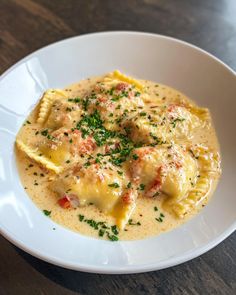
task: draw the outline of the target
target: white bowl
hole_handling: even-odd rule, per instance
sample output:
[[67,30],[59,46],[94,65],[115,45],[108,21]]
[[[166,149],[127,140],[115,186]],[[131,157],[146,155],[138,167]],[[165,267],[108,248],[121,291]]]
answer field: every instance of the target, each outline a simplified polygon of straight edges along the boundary
[[[57,265],[76,270],[101,273],[134,273],[161,269],[181,263],[202,254],[216,245],[233,232],[236,228],[235,167],[235,154],[236,138],[235,134],[236,120],[236,73],[219,60],[201,49],[176,39],[153,34],[129,32],[108,32],[86,35],[72,38],[53,44],[35,52],[19,62],[2,75],[0,82],[0,136],[1,140],[0,159],[0,231],[7,239],[30,254]],[[192,98],[200,105],[211,109],[221,148],[223,174],[212,200],[196,217],[180,227],[156,237],[138,241],[112,242],[95,239],[78,234],[60,226],[44,216],[24,191],[17,172],[14,155],[14,142],[16,134],[27,115],[34,106],[45,89],[65,86],[86,77],[103,74],[118,68],[123,72],[142,79],[148,79],[169,85],[181,91]]]

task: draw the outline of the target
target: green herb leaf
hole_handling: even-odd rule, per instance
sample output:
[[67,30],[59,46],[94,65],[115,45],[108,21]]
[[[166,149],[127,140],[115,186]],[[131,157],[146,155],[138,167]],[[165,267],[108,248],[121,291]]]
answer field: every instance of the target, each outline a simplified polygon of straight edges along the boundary
[[139,190],[144,190],[145,189],[145,185],[141,183],[139,187]]
[[139,158],[137,154],[133,154],[133,156],[132,156],[134,160],[137,160]]
[[128,190],[130,187],[131,189],[131,185],[132,185],[130,181],[127,185]]
[[79,216],[78,214],[80,222],[82,222],[84,219],[84,215],[79,214]]
[[135,225],[139,226],[142,224],[138,221],[139,222],[133,222],[133,219],[129,219],[128,222],[129,225]]
[[119,186],[119,184],[115,182],[111,184],[108,184],[109,187],[118,188]]
[[43,212],[45,215],[46,216],[50,216],[51,215],[51,211],[49,211],[45,209],[44,208]]
[[44,129],[46,130],[41,131],[41,135],[46,136],[48,135],[48,129]]
[[114,226],[111,226],[111,231],[112,229],[113,234],[118,235],[119,233],[116,225],[112,225]]
[[107,238],[108,236],[109,240],[114,241],[118,241],[119,239],[116,235],[112,235],[108,233],[110,232],[106,232],[107,234]]

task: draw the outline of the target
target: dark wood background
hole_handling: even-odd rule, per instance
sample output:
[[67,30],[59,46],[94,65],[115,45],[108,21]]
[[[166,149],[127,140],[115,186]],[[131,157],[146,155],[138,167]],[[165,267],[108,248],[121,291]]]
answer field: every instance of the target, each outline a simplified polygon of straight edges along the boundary
[[[41,47],[64,38],[91,32],[110,30],[132,30],[159,33],[179,38],[192,43],[214,54],[236,70],[236,0],[130,0],[126,1],[100,0],[91,1],[87,0],[0,0],[0,74],[24,56]],[[111,294],[215,294],[236,294],[236,235],[235,233],[217,247],[202,256],[181,265],[168,269],[144,274],[130,275],[103,275],[89,274],[67,270],[46,263],[35,258],[16,248],[0,236],[0,295],[69,294],[102,294],[106,295]]]

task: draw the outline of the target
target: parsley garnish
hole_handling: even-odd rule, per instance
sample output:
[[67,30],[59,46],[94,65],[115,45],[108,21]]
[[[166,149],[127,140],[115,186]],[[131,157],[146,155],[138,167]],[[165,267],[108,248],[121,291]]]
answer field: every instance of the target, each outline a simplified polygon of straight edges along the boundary
[[118,236],[119,232],[116,225],[114,225],[110,227],[104,221],[100,221],[96,222],[95,220],[91,219],[85,219],[85,216],[80,214],[78,216],[80,222],[84,222],[86,223],[95,230],[99,231],[98,232],[98,236],[103,237],[106,232],[106,234],[108,239],[112,241],[117,241],[119,240]]
[[46,136],[48,135],[48,129],[44,129],[46,130],[41,131],[41,135]]
[[89,103],[89,99],[90,98],[86,97],[85,100],[82,101],[82,105],[85,111],[87,111]]
[[114,226],[111,226],[111,229],[114,234],[117,235],[119,234],[118,230],[116,225],[112,225]]
[[45,215],[46,216],[50,216],[51,215],[51,211],[49,211],[45,209],[44,208],[43,212]]
[[127,188],[131,188],[131,184],[132,185],[130,181],[127,185]]
[[141,183],[139,187],[139,190],[144,190],[145,189],[145,185]]
[[139,158],[137,154],[133,154],[133,156],[132,156],[134,160],[137,160]]
[[135,225],[139,226],[142,224],[138,221],[139,222],[133,222],[133,219],[129,219],[128,222],[129,225]]
[[79,214],[79,219],[81,223],[84,219],[84,215]]
[[69,97],[68,102],[78,103],[82,100],[78,97],[76,98],[70,98]]
[[119,186],[119,184],[115,182],[111,184],[108,184],[109,187],[118,188]]
[[109,234],[109,232],[105,232],[107,233],[107,238],[108,236],[109,240],[114,241],[118,241],[118,237],[114,235]]
[[185,120],[184,118],[178,118],[174,119],[171,123],[174,129],[176,127],[176,123],[179,122],[181,122]]
[[138,115],[142,116],[146,116],[148,114],[145,112],[140,112],[140,114]]
[[103,237],[105,233],[105,230],[103,229],[99,229],[98,235],[101,237]]

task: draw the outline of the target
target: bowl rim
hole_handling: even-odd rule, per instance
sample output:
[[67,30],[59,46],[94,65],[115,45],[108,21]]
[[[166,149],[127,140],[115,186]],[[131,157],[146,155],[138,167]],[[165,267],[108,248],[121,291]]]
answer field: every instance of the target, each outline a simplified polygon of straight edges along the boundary
[[[106,265],[94,266],[79,263],[69,263],[57,257],[52,257],[46,253],[42,253],[25,244],[14,237],[14,234],[6,230],[1,225],[0,230],[0,234],[16,246],[35,257],[55,265],[69,269],[91,273],[110,274],[121,274],[140,273],[168,268],[186,262],[203,254],[219,244],[220,243],[236,230],[236,219],[223,233],[206,244],[197,248],[193,251],[189,251],[178,257],[171,258],[166,261],[159,262],[157,267],[156,263],[150,263],[137,266],[132,265],[123,267],[109,266]],[[51,43],[32,52],[21,59],[1,74],[0,81],[20,65],[28,60],[36,54],[60,44],[61,43],[66,43],[70,42],[74,39],[84,39],[91,38],[95,36],[133,35],[146,36],[156,38],[156,37],[176,42],[202,53],[210,58],[225,68],[236,77],[236,72],[232,68],[215,56],[197,46],[182,40],[169,36],[141,31],[122,31],[106,31],[83,34],[67,38]],[[128,241],[123,241],[121,242],[125,243]]]

